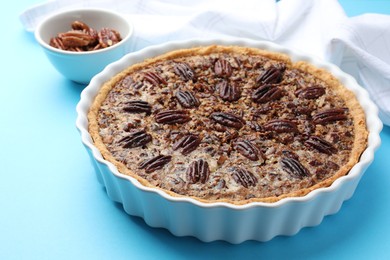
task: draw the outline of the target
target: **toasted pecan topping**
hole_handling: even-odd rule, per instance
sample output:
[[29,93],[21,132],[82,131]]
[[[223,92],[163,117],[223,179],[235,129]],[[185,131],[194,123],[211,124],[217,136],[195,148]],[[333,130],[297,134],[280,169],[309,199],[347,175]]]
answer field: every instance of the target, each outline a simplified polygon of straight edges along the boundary
[[323,79],[302,70],[293,68],[291,64],[259,55],[248,55],[224,52],[216,53],[175,56],[171,59],[153,61],[133,70],[126,71],[121,78],[117,78],[99,110],[99,132],[105,145],[116,160],[124,164],[135,175],[146,180],[150,184],[177,194],[212,200],[226,199],[236,201],[258,198],[277,198],[282,194],[308,188],[329,178],[347,162],[354,142],[354,125],[345,101]]

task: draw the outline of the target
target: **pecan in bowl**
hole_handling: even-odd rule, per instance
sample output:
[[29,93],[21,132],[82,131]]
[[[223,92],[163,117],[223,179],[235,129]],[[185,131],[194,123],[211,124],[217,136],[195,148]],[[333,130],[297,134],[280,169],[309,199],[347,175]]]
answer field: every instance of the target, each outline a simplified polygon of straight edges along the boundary
[[63,50],[80,52],[87,51],[92,51],[101,49],[109,47],[114,45],[118,43],[122,40],[120,33],[114,29],[108,28],[103,28],[98,31],[92,28],[82,21],[77,20],[71,23],[71,30],[65,32],[61,32],[56,35],[50,39],[50,46]]

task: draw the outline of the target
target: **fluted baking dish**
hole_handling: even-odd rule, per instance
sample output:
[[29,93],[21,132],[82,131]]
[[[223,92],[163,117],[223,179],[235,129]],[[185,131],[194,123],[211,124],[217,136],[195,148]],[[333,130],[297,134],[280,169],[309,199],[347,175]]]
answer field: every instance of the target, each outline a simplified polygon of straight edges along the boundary
[[[167,228],[175,236],[193,236],[203,241],[225,240],[231,243],[240,243],[247,240],[267,241],[278,235],[294,235],[303,227],[314,226],[320,224],[324,216],[336,213],[340,208],[343,202],[352,196],[363,174],[374,158],[374,153],[380,144],[379,134],[382,128],[382,124],[378,117],[378,111],[368,94],[352,77],[342,72],[338,67],[315,58],[272,43],[238,39],[239,40],[193,40],[178,42],[172,42],[146,48],[137,52],[129,54],[108,66],[91,80],[90,84],[83,90],[77,109],[78,116],[76,124],[81,136],[82,141],[90,157],[100,183],[106,187],[107,193],[111,200],[122,203],[125,211],[130,215],[142,217],[149,226]],[[212,44],[252,47],[287,54],[293,62],[300,61],[305,61],[330,72],[347,88],[355,94],[366,115],[366,123],[369,134],[367,147],[362,154],[358,163],[344,176],[339,178],[328,187],[317,189],[301,197],[284,198],[276,202],[269,203],[263,202],[253,202],[242,205],[236,205],[224,202],[205,203],[189,197],[172,196],[160,189],[145,186],[135,179],[119,172],[116,166],[104,159],[99,151],[95,146],[88,131],[88,120],[87,115],[94,98],[104,83],[129,66],[170,51],[200,46],[207,46]]]

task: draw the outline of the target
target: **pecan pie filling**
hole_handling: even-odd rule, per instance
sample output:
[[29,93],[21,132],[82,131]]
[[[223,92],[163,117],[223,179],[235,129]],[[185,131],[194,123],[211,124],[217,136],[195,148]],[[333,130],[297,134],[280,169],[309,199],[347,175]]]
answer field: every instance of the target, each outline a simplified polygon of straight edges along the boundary
[[131,66],[105,84],[89,115],[92,137],[106,159],[114,163],[122,173],[133,176],[146,186],[157,187],[175,196],[190,196],[202,201],[227,201],[240,204],[250,201],[276,201],[284,197],[304,195],[316,188],[328,186],[337,178],[346,174],[357,161],[366,144],[366,135],[364,114],[353,95],[328,73],[303,62],[298,65],[291,62],[287,56],[248,48],[212,46],[178,51]]

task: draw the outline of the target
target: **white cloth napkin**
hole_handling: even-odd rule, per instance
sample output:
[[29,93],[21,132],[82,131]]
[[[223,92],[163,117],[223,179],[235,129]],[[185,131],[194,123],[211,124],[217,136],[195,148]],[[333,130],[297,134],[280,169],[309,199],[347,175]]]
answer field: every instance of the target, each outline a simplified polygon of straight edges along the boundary
[[134,51],[150,45],[169,41],[196,38],[234,37],[249,38],[255,40],[268,40],[318,57],[334,63],[353,76],[366,88],[380,109],[380,117],[385,124],[390,125],[390,15],[369,14],[348,18],[337,0],[240,0],[201,0],[193,1],[171,0],[135,0],[131,1],[117,0],[52,0],[30,8],[24,11],[19,17],[26,31],[33,31],[41,19],[54,12],[77,7],[97,7],[115,10],[128,15],[135,27],[133,38],[129,51]]

